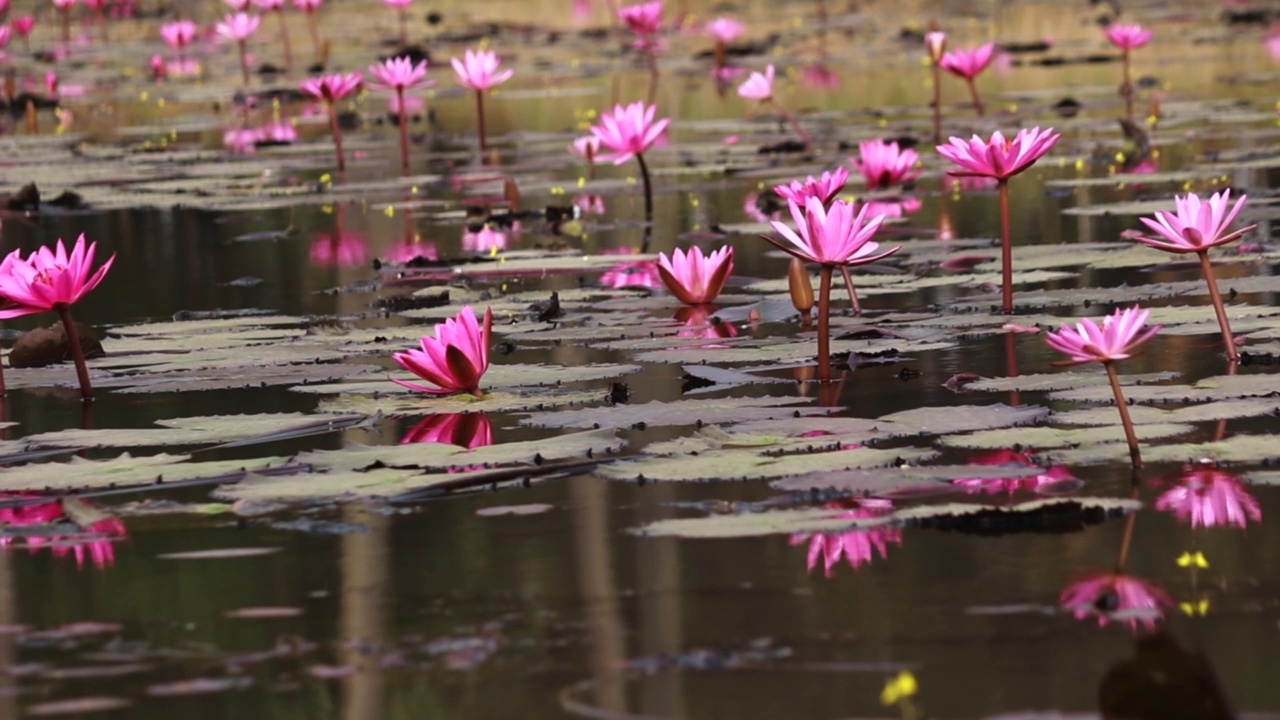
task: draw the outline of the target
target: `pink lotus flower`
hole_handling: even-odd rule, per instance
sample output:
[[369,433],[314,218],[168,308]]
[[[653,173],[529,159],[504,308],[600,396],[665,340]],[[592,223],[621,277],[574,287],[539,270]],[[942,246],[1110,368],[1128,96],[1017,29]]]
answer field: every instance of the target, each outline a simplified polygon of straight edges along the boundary
[[315,13],[322,5],[324,0],[292,0],[295,7],[300,10],[307,13]]
[[926,33],[924,39],[926,48],[929,56],[932,63],[936,64],[940,63],[944,55],[947,38],[946,32],[934,31]]
[[772,221],[773,228],[789,242],[789,246],[767,237],[778,248],[805,261],[828,265],[854,266],[875,262],[897,252],[900,246],[878,254],[879,244],[871,240],[884,221],[883,215],[868,219],[865,205],[855,216],[853,204],[836,200],[828,210],[817,197],[808,197],[803,206],[793,200],[788,200],[788,206],[799,232],[780,221]]
[[922,206],[921,199],[912,195],[908,195],[900,197],[858,201],[856,207],[865,207],[868,215],[874,216],[879,214],[887,219],[901,218],[919,211]]
[[1202,252],[1212,247],[1232,242],[1257,226],[1253,225],[1231,232],[1227,230],[1239,214],[1247,200],[1247,195],[1243,195],[1228,209],[1230,202],[1230,189],[1211,196],[1206,203],[1194,192],[1182,197],[1174,196],[1175,212],[1157,211],[1154,219],[1139,218],[1150,230],[1157,234],[1159,238],[1146,237],[1134,231],[1125,232],[1124,236],[1158,249],[1174,253]]
[[1125,622],[1136,632],[1139,622],[1151,631],[1163,616],[1165,609],[1173,607],[1173,603],[1165,592],[1157,586],[1134,577],[1120,574],[1099,574],[1068,585],[1060,594],[1059,603],[1063,609],[1071,612],[1077,620],[1096,616],[1100,628],[1115,619]]
[[35,17],[28,15],[13,18],[11,25],[14,32],[25,39],[29,36],[33,29],[35,24]]
[[482,92],[486,91],[504,82],[512,77],[514,71],[510,69],[499,71],[500,61],[494,51],[486,50],[475,51],[466,49],[463,59],[451,58],[451,63],[460,84],[470,89]]
[[422,112],[425,107],[425,102],[421,97],[409,95],[403,97],[403,109],[400,95],[392,95],[387,100],[387,110],[390,115],[398,117],[403,113],[411,116]]
[[185,48],[191,44],[196,36],[197,30],[196,24],[188,20],[182,20],[163,24],[159,31],[164,42],[171,47],[180,50]]
[[430,87],[436,83],[426,79],[427,69],[427,61],[423,60],[415,65],[409,57],[394,57],[386,60],[382,63],[371,65],[368,70],[374,77],[373,83],[385,88],[400,91],[417,88]]
[[1155,509],[1173,513],[1180,521],[1189,523],[1193,528],[1199,527],[1232,526],[1244,529],[1249,521],[1260,522],[1263,516],[1258,502],[1234,474],[1214,469],[1192,469],[1185,470],[1177,479],[1176,485],[1159,496],[1155,503]]
[[247,128],[233,128],[224,132],[222,141],[224,148],[233,154],[240,155],[255,154],[259,135],[257,129]]
[[676,248],[669,257],[664,253],[659,253],[658,271],[666,287],[677,299],[688,305],[700,305],[712,302],[718,297],[733,269],[733,248],[725,245],[705,257],[700,247],[694,246],[686,253]]
[[663,16],[663,2],[659,0],[651,0],[653,1],[620,7],[617,12],[618,17],[631,32],[641,37],[641,42],[647,42],[655,35],[661,31]]
[[425,443],[437,443],[458,446],[468,450],[493,444],[491,423],[483,412],[454,413],[427,415],[412,427],[400,440],[400,444]]
[[260,24],[260,17],[242,12],[237,12],[226,16],[214,27],[218,36],[228,41],[244,42],[256,32]]
[[362,79],[361,74],[356,72],[342,73],[307,79],[301,82],[299,86],[301,90],[328,103],[333,103],[349,94],[360,86]]
[[478,232],[473,232],[468,229],[464,228],[461,243],[463,252],[478,253],[489,253],[495,251],[505,250],[508,244],[508,234],[494,229],[486,223]]
[[581,210],[582,214],[598,215],[603,215],[606,211],[605,202],[603,196],[594,194],[582,194],[574,197],[573,201],[573,205]]
[[776,194],[785,200],[794,202],[798,205],[803,205],[809,197],[817,198],[824,206],[829,205],[844,188],[847,182],[849,174],[844,168],[838,168],[833,171],[824,172],[820,178],[808,177],[802,182],[797,180],[787,184],[776,185],[773,189]]
[[487,308],[481,327],[471,306],[464,306],[460,313],[435,327],[435,336],[422,336],[419,348],[393,354],[393,358],[401,367],[435,386],[424,386],[391,378],[393,382],[413,390],[433,394],[445,394],[468,392],[478,397],[484,396],[478,385],[489,364],[489,350],[492,320],[492,310]]
[[587,136],[575,139],[570,148],[572,153],[587,160],[588,163],[594,163],[596,157],[598,157],[600,152],[600,140],[593,135]]
[[1031,458],[1030,453],[1011,450],[1000,450],[970,459],[967,464],[978,466],[993,466],[1016,465],[1037,471],[1024,477],[1010,478],[973,477],[953,480],[952,484],[963,488],[970,492],[992,494],[1013,494],[1019,491],[1037,492],[1062,486],[1066,482],[1076,480],[1065,466],[1055,466],[1043,468]]
[[940,66],[951,73],[967,80],[972,80],[990,65],[994,55],[995,43],[989,42],[976,47],[947,52],[943,55],[940,61]]
[[665,118],[654,121],[656,106],[646,105],[642,100],[625,106],[617,105],[610,111],[602,113],[598,124],[592,126],[589,131],[602,144],[614,152],[597,157],[603,160],[610,160],[615,165],[620,165],[645,151],[661,137],[671,121]]
[[[858,530],[842,533],[816,534],[796,534],[791,536],[789,542],[793,546],[809,543],[806,568],[811,573],[821,560],[825,576],[830,578],[834,568],[842,559],[855,569],[872,561],[877,554],[882,560],[887,557],[888,548],[892,545],[900,545],[902,541],[902,529],[885,527],[868,530]],[[878,517],[891,513],[893,508],[890,501],[876,498],[866,498],[833,503],[827,506],[836,509],[852,508],[836,516],[845,518],[856,519]]]
[[292,144],[298,140],[297,129],[290,122],[270,122],[257,129],[259,143],[282,145]]
[[963,169],[948,171],[951,176],[983,176],[1003,180],[1018,174],[1033,164],[1056,144],[1060,136],[1050,128],[1042,130],[1038,127],[1020,130],[1012,140],[1006,140],[1003,134],[997,130],[988,141],[974,135],[968,142],[956,137],[950,137],[949,144],[936,146],[938,153]]
[[315,235],[309,249],[309,259],[312,265],[318,267],[353,268],[364,266],[368,263],[369,251],[367,238],[362,233],[341,231],[336,234],[325,233]]
[[97,286],[102,280],[114,261],[115,255],[110,256],[96,271],[92,269],[97,243],[86,243],[85,236],[80,234],[69,256],[61,239],[57,241],[54,252],[43,246],[23,260],[20,250],[14,250],[0,262],[0,296],[13,303],[14,307],[0,309],[0,319],[7,319],[35,313],[68,308]]
[[737,20],[725,17],[720,17],[707,22],[703,29],[707,36],[717,42],[726,44],[740,37],[745,32],[745,25]]
[[886,189],[894,185],[907,183],[913,180],[920,174],[915,167],[919,160],[918,153],[912,149],[901,150],[897,142],[888,142],[876,139],[862,142],[859,146],[860,158],[850,158],[850,162],[862,173],[869,189]]
[[1074,328],[1064,325],[1055,331],[1045,333],[1046,343],[1052,348],[1069,356],[1071,360],[1064,364],[1079,364],[1093,362],[1110,362],[1129,358],[1133,350],[1155,336],[1162,329],[1159,325],[1143,330],[1150,313],[1136,305],[1122,310],[1118,309],[1111,315],[1105,317],[1100,325],[1089,319],[1082,319]]
[[1113,23],[1105,28],[1104,33],[1109,42],[1116,47],[1126,51],[1142,47],[1152,39],[1153,32],[1137,24]]
[[742,98],[764,101],[772,100],[773,92],[773,82],[775,78],[775,65],[769,64],[763,74],[759,72],[752,72],[748,79],[739,86],[737,92]]

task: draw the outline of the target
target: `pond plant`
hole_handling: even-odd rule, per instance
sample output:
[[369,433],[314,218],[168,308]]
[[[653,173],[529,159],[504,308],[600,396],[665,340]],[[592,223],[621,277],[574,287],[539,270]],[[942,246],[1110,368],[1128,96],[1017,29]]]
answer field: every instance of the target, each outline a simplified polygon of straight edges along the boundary
[[235,12],[224,17],[215,27],[217,35],[225,40],[236,42],[238,50],[243,84],[247,86],[250,82],[250,72],[247,51],[247,40],[254,35],[260,24],[260,17],[243,12]]
[[733,269],[733,247],[724,246],[707,255],[695,245],[686,252],[678,248],[669,255],[659,252],[658,271],[665,286],[678,300],[687,305],[702,305],[713,302],[720,294]]
[[775,99],[773,87],[775,78],[775,65],[769,64],[763,73],[757,71],[750,74],[747,80],[739,86],[737,92],[741,97],[769,105],[778,111],[788,122],[795,131],[803,146],[808,149],[812,144],[812,140],[799,123],[796,117],[780,103]]
[[1010,140],[997,130],[988,141],[974,135],[968,142],[953,136],[947,144],[937,146],[938,153],[962,169],[948,171],[953,177],[995,180],[998,186],[1000,214],[1002,264],[1001,311],[1006,314],[1013,313],[1012,278],[1012,235],[1011,231],[1008,182],[1010,178],[1024,171],[1055,146],[1061,136],[1051,128],[1041,129],[1036,127],[1021,130]]
[[316,15],[324,0],[293,0],[293,5],[305,14],[309,34],[312,46],[314,62],[318,65],[324,65],[324,55],[323,44],[320,39]]
[[935,145],[942,143],[941,119],[942,115],[941,75],[941,62],[945,52],[947,37],[946,33],[938,30],[931,30],[925,34],[924,39],[931,70],[933,129],[933,141]]
[[638,101],[625,106],[617,105],[611,110],[600,114],[598,122],[589,129],[591,133],[609,152],[598,156],[601,160],[610,161],[615,165],[621,165],[634,157],[639,167],[643,184],[645,209],[645,239],[642,250],[647,253],[653,220],[653,189],[649,170],[643,154],[663,136],[670,122],[668,118],[655,119],[656,107]]
[[396,93],[396,104],[399,132],[401,165],[402,173],[408,174],[410,166],[409,155],[409,143],[407,129],[408,110],[405,103],[405,90],[431,87],[435,82],[426,79],[427,69],[427,60],[422,60],[415,64],[407,57],[394,57],[386,60],[382,63],[371,65],[368,70],[374,79],[371,83],[392,90]]
[[655,103],[659,79],[657,56],[660,46],[660,35],[662,31],[664,4],[662,0],[652,0],[647,2],[618,7],[616,11],[617,17],[634,37],[632,46],[644,54],[650,71],[650,81],[648,99],[649,104]]
[[337,168],[340,172],[345,170],[345,156],[343,151],[341,130],[338,118],[337,102],[359,88],[362,82],[362,77],[359,73],[351,72],[329,75],[305,80],[300,83],[300,89],[325,103],[328,115],[330,128],[336,154]]
[[1248,195],[1243,195],[1231,206],[1230,189],[1211,195],[1207,201],[1192,193],[1174,198],[1175,212],[1157,211],[1154,218],[1139,218],[1157,237],[1148,237],[1136,231],[1125,231],[1124,236],[1165,252],[1179,254],[1196,253],[1212,301],[1228,359],[1233,363],[1239,361],[1239,354],[1208,254],[1209,249],[1235,241],[1258,226],[1252,225],[1233,231],[1229,229],[1245,205]]
[[432,385],[424,385],[392,378],[393,382],[410,389],[430,394],[441,395],[466,392],[480,399],[485,394],[479,387],[479,381],[488,368],[492,322],[492,311],[487,307],[481,324],[470,306],[465,306],[457,315],[436,326],[434,336],[422,335],[418,348],[392,354],[392,358],[403,368]]
[[985,108],[976,85],[976,79],[991,63],[994,57],[995,43],[989,42],[975,47],[944,52],[938,64],[941,68],[964,80],[968,86],[973,106],[979,116],[985,115]]
[[284,71],[288,72],[292,69],[293,61],[291,43],[283,10],[284,6],[284,0],[252,0],[257,8],[264,13],[273,13],[277,18],[280,31],[280,39],[283,56]]
[[1151,311],[1134,306],[1126,309],[1118,309],[1111,315],[1104,317],[1100,324],[1090,319],[1082,319],[1074,328],[1065,324],[1057,330],[1045,334],[1045,341],[1052,348],[1067,355],[1069,359],[1058,364],[1071,365],[1097,362],[1102,364],[1109,380],[1130,452],[1131,463],[1135,469],[1142,466],[1142,460],[1134,428],[1115,368],[1114,362],[1132,357],[1133,351],[1156,335],[1162,326],[1145,327]]
[[413,0],[382,0],[384,5],[395,10],[398,18],[399,38],[399,43],[402,48],[408,45],[407,26],[407,9]]
[[499,70],[500,61],[495,52],[486,49],[478,50],[466,49],[463,58],[450,58],[459,84],[475,92],[479,150],[483,153],[487,148],[485,115],[484,108],[484,94],[493,88],[511,78],[514,72],[510,69]]
[[1131,51],[1144,46],[1153,38],[1153,32],[1136,23],[1113,23],[1104,28],[1104,35],[1111,44],[1121,50],[1123,74],[1119,91],[1125,102],[1125,119],[1133,121],[1134,90],[1131,78]]

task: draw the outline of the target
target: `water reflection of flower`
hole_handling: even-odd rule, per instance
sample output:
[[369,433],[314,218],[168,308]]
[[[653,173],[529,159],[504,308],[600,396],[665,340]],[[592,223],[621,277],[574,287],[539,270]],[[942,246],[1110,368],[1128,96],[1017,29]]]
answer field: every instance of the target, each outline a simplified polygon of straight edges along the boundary
[[595,194],[582,194],[574,197],[573,201],[573,205],[579,208],[584,214],[597,215],[603,215],[606,211],[605,202],[603,196]]
[[[781,199],[770,189],[767,194],[759,192],[748,193],[743,199],[742,209],[747,218],[759,223],[767,223],[781,218],[783,205]],[[762,199],[769,203],[766,207],[762,207]]]
[[953,189],[959,191],[972,192],[985,191],[997,188],[998,181],[992,177],[970,176],[953,177],[948,178],[951,180]]
[[[87,558],[95,567],[102,569],[114,563],[114,538],[124,538],[127,532],[124,522],[118,518],[105,518],[94,522],[82,531],[55,535],[40,535],[6,536],[0,537],[0,547],[6,548],[26,546],[32,553],[47,547],[55,557],[73,556],[78,567],[83,567]],[[0,508],[0,526],[20,527],[50,525],[62,522],[71,522],[65,516],[60,501],[53,501],[6,508]],[[21,494],[0,494],[0,498],[7,499],[37,498],[40,496]]]
[[978,466],[1018,465],[1038,471],[1026,476],[1013,478],[1001,477],[977,477],[952,480],[954,485],[964,488],[968,493],[1011,494],[1019,491],[1040,492],[1076,479],[1064,466],[1054,466],[1043,469],[1031,459],[1029,453],[1012,450],[999,450],[970,459],[966,464]]
[[874,199],[861,201],[860,205],[866,205],[868,209],[868,215],[883,215],[889,218],[901,218],[920,210],[922,203],[918,197],[908,195],[900,197]]
[[385,251],[382,256],[384,261],[394,264],[401,264],[420,259],[430,261],[435,261],[439,260],[438,249],[434,241],[427,240],[407,240]]
[[1193,528],[1223,526],[1244,528],[1249,521],[1261,522],[1262,514],[1258,501],[1252,496],[1235,474],[1215,469],[1187,469],[1176,478],[1174,486],[1162,493],[1154,504],[1156,509],[1174,514],[1180,521],[1189,523]]
[[[807,570],[812,573],[820,558],[826,577],[831,577],[833,568],[843,559],[853,568],[869,563],[878,555],[882,559],[887,558],[889,545],[900,545],[902,541],[902,532],[900,528],[885,527],[867,530],[857,530],[841,533],[807,534],[794,534],[789,538],[792,546],[808,543]],[[823,507],[844,510],[835,517],[855,519],[880,517],[893,511],[892,504],[889,500],[875,498],[846,499]]]
[[[655,261],[634,261],[621,263],[610,267],[600,276],[599,284],[603,287],[608,289],[641,288],[651,289],[662,286],[662,281]],[[604,250],[601,254],[634,254],[630,248]]]
[[1140,623],[1148,630],[1152,630],[1164,614],[1164,610],[1173,607],[1171,599],[1159,586],[1132,576],[1115,573],[1093,575],[1068,585],[1062,592],[1059,598],[1060,607],[1070,611],[1078,621],[1090,617],[1097,617],[1100,628],[1113,620],[1126,623],[1135,631]]
[[486,223],[479,231],[474,232],[464,226],[461,241],[463,252],[478,253],[487,253],[506,249],[508,245],[508,233],[495,229]]
[[353,268],[367,263],[369,250],[364,234],[344,231],[336,234],[316,234],[309,248],[309,258],[312,266],[323,267]]
[[830,65],[822,64],[814,64],[805,67],[801,73],[801,80],[807,87],[823,90],[830,90],[838,88],[840,83],[839,76]]
[[677,332],[677,337],[718,339],[737,337],[737,330],[732,323],[717,320],[713,321],[712,317],[719,309],[717,305],[681,306],[673,316],[673,319],[685,327]]
[[428,415],[413,426],[400,440],[400,444],[423,443],[439,443],[453,445],[470,450],[479,447],[488,446],[493,443],[491,423],[483,412],[456,413]]

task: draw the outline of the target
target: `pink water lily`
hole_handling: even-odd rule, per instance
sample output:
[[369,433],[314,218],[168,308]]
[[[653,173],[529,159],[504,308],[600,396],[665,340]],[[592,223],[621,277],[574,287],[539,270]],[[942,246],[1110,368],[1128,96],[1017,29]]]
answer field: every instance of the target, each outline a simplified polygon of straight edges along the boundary
[[862,174],[868,187],[872,189],[887,189],[895,185],[908,183],[918,177],[920,171],[915,167],[919,161],[919,154],[913,149],[901,149],[896,141],[886,141],[879,139],[862,141],[859,145],[859,158],[850,158],[851,163]]
[[476,95],[478,139],[481,152],[487,150],[487,142],[483,95],[487,91],[511,78],[514,71],[510,69],[499,70],[500,62],[495,52],[488,50],[473,51],[467,48],[462,59],[454,57],[450,61],[460,84],[475,91]]
[[989,42],[974,48],[946,52],[937,63],[936,67],[943,69],[963,79],[969,87],[972,103],[979,117],[985,114],[985,109],[976,86],[976,77],[992,63],[995,45]]
[[856,215],[854,205],[840,200],[833,202],[829,211],[817,197],[808,197],[802,205],[793,200],[788,200],[788,206],[796,229],[781,221],[774,221],[770,224],[790,245],[768,239],[781,250],[807,261],[827,265],[860,265],[878,261],[898,251],[899,246],[878,254],[879,244],[871,241],[885,219],[878,215],[869,218],[865,205]]
[[[0,262],[0,299],[6,301],[5,307],[0,307],[0,320],[52,310],[59,314],[75,364],[83,400],[92,401],[92,392],[82,347],[69,308],[99,285],[114,262],[114,254],[95,270],[96,243],[87,243],[82,233],[68,255],[62,239],[58,240],[54,250],[42,247],[24,259],[19,250],[14,250]],[[0,393],[3,393],[3,381],[0,377]]]
[[1178,253],[1196,253],[1200,261],[1202,273],[1209,290],[1228,359],[1235,363],[1239,357],[1223,302],[1207,252],[1210,248],[1232,242],[1254,229],[1256,224],[1233,231],[1228,230],[1248,200],[1243,194],[1230,209],[1230,189],[1210,196],[1207,202],[1193,192],[1183,197],[1174,196],[1175,212],[1157,211],[1155,218],[1139,218],[1159,238],[1147,237],[1135,231],[1126,231],[1123,236],[1167,252]]
[[218,36],[226,40],[235,41],[244,41],[253,36],[259,27],[261,20],[259,16],[241,12],[236,12],[226,16],[216,24],[215,29]]
[[325,102],[330,122],[331,135],[334,142],[338,171],[345,171],[345,155],[343,151],[341,132],[338,120],[337,101],[356,90],[362,84],[362,77],[358,72],[334,74],[305,80],[300,83],[301,90]]
[[827,171],[817,178],[810,176],[803,181],[795,180],[788,184],[780,184],[773,187],[774,192],[786,201],[794,202],[799,206],[803,206],[808,198],[813,197],[819,199],[824,206],[828,206],[836,198],[846,185],[849,175],[848,171],[843,168],[838,168],[833,171]]
[[1126,622],[1134,632],[1140,623],[1150,631],[1163,616],[1165,610],[1174,607],[1171,599],[1159,586],[1131,576],[1115,573],[1106,573],[1092,576],[1068,585],[1059,596],[1059,605],[1079,620],[1096,616],[1099,626],[1104,626],[1114,619]]
[[999,450],[972,458],[966,464],[977,466],[1008,466],[1013,465],[1026,468],[1030,474],[1019,477],[984,477],[980,476],[953,480],[952,484],[969,492],[979,492],[989,494],[1013,494],[1020,491],[1033,492],[1040,492],[1062,487],[1075,479],[1066,467],[1057,465],[1045,468],[1035,462],[1028,451]]
[[664,133],[670,122],[669,118],[655,119],[656,106],[638,101],[625,106],[617,105],[611,110],[602,113],[597,124],[591,126],[590,132],[601,144],[612,152],[597,157],[602,160],[610,161],[615,165],[620,165],[648,150]]
[[735,19],[721,16],[706,23],[703,30],[706,35],[717,43],[729,43],[741,36],[745,30],[745,24]]
[[927,52],[932,63],[937,64],[941,63],[945,50],[947,39],[947,33],[939,31],[932,31],[925,33],[924,40]]
[[767,101],[773,98],[773,84],[775,77],[775,65],[769,64],[763,74],[757,71],[750,74],[747,80],[738,87],[737,92],[743,98],[761,101]]
[[1180,521],[1188,523],[1194,528],[1199,527],[1209,528],[1218,526],[1244,528],[1250,522],[1260,522],[1262,518],[1261,506],[1235,474],[1212,468],[1207,469],[1189,468],[1174,479],[1175,485],[1161,494],[1155,502],[1154,509],[1173,513]]
[[501,250],[505,250],[508,245],[509,239],[508,233],[494,228],[486,223],[476,232],[464,227],[461,239],[461,247],[464,252],[479,253],[493,253]]
[[194,22],[187,20],[181,20],[162,24],[159,32],[163,40],[170,47],[181,51],[190,45],[196,37],[198,30]]
[[480,398],[484,394],[479,388],[479,381],[488,368],[492,315],[491,309],[487,308],[481,326],[471,306],[464,306],[459,314],[436,325],[434,336],[423,336],[420,340],[420,348],[392,354],[393,359],[403,368],[433,385],[426,386],[391,378],[393,382],[413,390],[433,394],[448,394],[466,391]]
[[402,173],[408,174],[410,169],[408,132],[407,134],[408,112],[402,112],[405,108],[405,92],[410,89],[429,87],[436,83],[426,79],[427,69],[427,60],[422,60],[415,64],[409,57],[392,57],[379,64],[370,65],[369,71],[374,77],[374,83],[381,86],[395,91],[399,122],[398,124],[401,154]]
[[1056,145],[1060,135],[1051,128],[1033,128],[1020,130],[1012,139],[1008,139],[999,131],[994,132],[988,141],[974,134],[968,142],[958,137],[950,137],[949,144],[936,146],[938,153],[962,169],[948,171],[951,176],[981,176],[994,178],[998,180],[1007,179],[1024,171]]
[[664,253],[659,254],[658,271],[667,289],[680,301],[688,305],[700,305],[712,302],[718,297],[733,269],[733,247],[724,246],[705,256],[699,247],[695,246],[684,252],[677,247],[669,257]]
[[651,1],[625,6],[618,8],[617,13],[619,20],[638,38],[636,42],[638,47],[649,47],[655,42],[655,37],[662,29],[664,3],[660,0]]
[[1153,31],[1138,24],[1113,23],[1104,28],[1104,35],[1113,46],[1125,50],[1132,50],[1146,45],[1153,38]]
[[[47,547],[55,557],[73,556],[78,567],[83,567],[87,559],[98,569],[103,569],[114,563],[114,544],[116,539],[125,537],[127,532],[124,522],[118,518],[108,517],[92,522],[80,532],[59,535],[37,534],[35,527],[58,525],[67,521],[62,502],[53,497],[46,502],[37,502],[0,509],[0,526],[28,528],[27,532],[17,535],[8,534],[0,538],[0,548],[26,547],[32,553]],[[41,496],[24,493],[2,493],[0,500],[39,500]]]
[[1103,318],[1101,324],[1087,318],[1083,319],[1073,328],[1067,325],[1044,335],[1047,345],[1067,355],[1070,360],[1063,364],[1079,364],[1093,362],[1111,362],[1130,358],[1134,349],[1148,341],[1158,333],[1162,326],[1145,327],[1151,311],[1136,306],[1117,310],[1112,314]]

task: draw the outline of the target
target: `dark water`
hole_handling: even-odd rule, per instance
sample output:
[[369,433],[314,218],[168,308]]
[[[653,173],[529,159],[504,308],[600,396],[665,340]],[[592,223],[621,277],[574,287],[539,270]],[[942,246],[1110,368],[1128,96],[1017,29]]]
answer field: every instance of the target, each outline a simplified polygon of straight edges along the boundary
[[[348,503],[242,518],[226,513],[130,516],[108,559],[75,561],[75,547],[0,553],[0,667],[0,717],[17,717],[57,701],[107,696],[130,703],[92,716],[223,718],[813,718],[898,717],[908,710],[880,704],[885,681],[908,669],[918,681],[913,717],[976,718],[1023,710],[1096,713],[1102,676],[1134,652],[1134,636],[1124,624],[1078,621],[1057,606],[1067,584],[1113,566],[1124,542],[1124,518],[1071,533],[980,536],[909,527],[885,536],[867,561],[806,569],[807,543],[783,535],[734,540],[643,538],[630,531],[651,521],[780,497],[762,482],[636,485],[583,476],[405,506]],[[443,176],[418,188],[430,210],[385,212],[398,193],[370,191],[361,199],[251,212],[146,208],[3,220],[5,250],[85,234],[120,259],[76,317],[98,327],[168,318],[181,311],[252,308],[387,324],[370,303],[392,292],[332,291],[383,278],[370,263],[414,236],[446,258],[460,254],[462,222],[432,214],[476,201],[447,179],[476,172],[467,143],[470,99],[443,93],[429,141],[452,155],[417,153],[414,170]],[[1158,625],[1188,648],[1204,650],[1227,694],[1241,710],[1280,711],[1275,634],[1280,620],[1280,494],[1252,486],[1263,519],[1246,528],[1193,529],[1168,513],[1142,510],[1133,522],[1125,572],[1162,587],[1175,604]],[[954,133],[1060,121],[1042,107],[1077,88],[1088,105],[1059,152],[1014,184],[1014,232],[1020,244],[1112,241],[1133,217],[1071,217],[1064,207],[1182,193],[1183,182],[1080,189],[1045,188],[1044,180],[1107,175],[1119,139],[1114,63],[1042,68],[1017,66],[982,83],[999,116],[977,124],[956,104]],[[789,83],[785,101],[801,112],[832,114],[812,124],[823,150],[801,175],[843,161],[835,143],[883,134],[928,136],[926,75],[914,43],[889,41],[903,25],[932,17],[911,5],[881,15],[873,2],[860,13],[831,5],[833,32],[822,41],[841,84],[830,91]],[[607,105],[611,76],[571,79],[594,93],[581,97],[522,97],[539,58],[575,56],[621,68],[614,42],[556,48],[506,35],[519,74],[510,99],[493,102],[491,121],[502,165],[537,189],[522,193],[527,207],[565,202],[583,168],[544,150],[566,145],[583,112]],[[1258,29],[1200,28],[1201,4],[1147,9],[1160,39],[1137,67],[1179,103],[1236,97],[1268,112],[1271,85],[1225,83],[1228,74],[1269,70]],[[902,409],[1004,400],[1003,396],[958,396],[941,385],[955,373],[1008,373],[1003,339],[974,339],[953,349],[854,370],[834,400],[855,417],[875,417]],[[743,220],[743,196],[788,176],[788,159],[765,158],[760,172],[742,177],[692,173],[658,185],[655,249],[675,248],[683,235]],[[675,116],[672,151],[656,155],[659,172],[680,166],[679,150],[726,135],[699,125],[724,117],[744,144],[779,140],[775,123],[741,124],[745,102],[716,99],[690,55],[703,41],[677,37],[662,84],[662,112]],[[99,396],[90,420],[94,427],[148,427],[156,419],[237,412],[310,411],[316,396],[271,389]],[[999,232],[994,193],[954,193],[933,172],[917,188],[922,207],[892,232],[932,238],[945,213],[957,238],[993,237]],[[1102,49],[1089,10],[1031,2],[1008,4],[1000,21],[1001,40],[1052,36],[1066,54]],[[589,223],[585,240],[528,229],[513,247],[564,243],[590,252],[638,245],[641,204],[638,189],[607,194],[608,213]],[[1225,372],[1211,336],[1158,337],[1126,372],[1180,371],[1188,381]],[[82,410],[71,391],[19,391],[6,402],[11,437],[79,426]],[[1249,149],[1251,140],[1178,126],[1158,134],[1160,171],[1178,170],[1217,152]],[[418,418],[386,418],[374,427],[263,447],[205,453],[204,460],[396,441]],[[812,35],[789,29],[758,3],[740,8],[754,30],[784,32],[780,62],[813,57]],[[680,368],[662,364],[626,378],[634,402],[680,398]],[[740,278],[777,278],[786,267],[751,236],[733,238]],[[351,182],[390,177],[395,138],[388,127],[370,126],[355,135],[378,138],[370,159],[349,173]],[[527,347],[495,362],[628,362],[626,353]],[[941,288],[914,295],[868,296],[873,312],[943,306],[977,291]],[[1128,468],[1104,465],[1070,469],[1090,495],[1129,496]],[[1132,273],[1086,270],[1063,287],[1196,279],[1194,269]],[[491,292],[572,288],[594,276],[482,282]],[[501,17],[505,3],[447,7],[444,29],[460,31],[470,18]],[[138,500],[207,503],[207,488],[101,500],[103,508]],[[167,559],[165,554],[222,548],[267,548],[268,555],[218,559]],[[496,443],[545,436],[498,413],[490,416]],[[1048,372],[1049,353],[1035,339],[1017,345],[1021,372]],[[985,40],[989,18],[946,17],[960,39]],[[1274,185],[1268,172],[1240,170],[1231,182],[1260,196]],[[633,447],[690,433],[687,428],[624,431]],[[536,504],[551,506],[537,515],[481,516],[485,507]],[[639,97],[648,76],[621,71],[620,99]],[[1228,434],[1273,431],[1274,420],[1231,421]],[[343,66],[361,67],[354,37],[338,43]],[[517,8],[542,22],[565,2]],[[237,236],[295,228],[281,239],[237,242]],[[767,322],[755,334],[789,336],[794,326]],[[1207,569],[1179,567],[1184,553],[1203,553]],[[1161,490],[1145,480],[1137,491],[1149,507]],[[806,385],[782,385],[768,392],[814,394]],[[1019,402],[1066,407],[1024,392]],[[1175,473],[1177,466],[1156,465],[1147,479]],[[962,101],[959,83],[947,84],[948,100]],[[442,43],[437,64],[462,45]],[[787,4],[812,22],[808,3]],[[1208,423],[1195,438],[1208,441],[1217,428]],[[209,132],[183,141],[217,144]],[[1231,272],[1268,274],[1265,264]],[[626,178],[628,166],[600,174]],[[1048,102],[1017,95],[1040,90]],[[865,109],[886,108],[883,123]],[[359,15],[346,9],[327,22]]]

